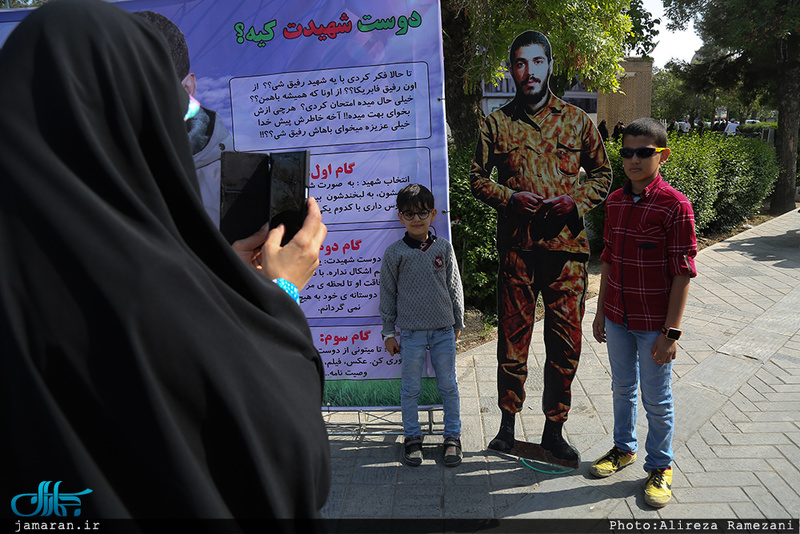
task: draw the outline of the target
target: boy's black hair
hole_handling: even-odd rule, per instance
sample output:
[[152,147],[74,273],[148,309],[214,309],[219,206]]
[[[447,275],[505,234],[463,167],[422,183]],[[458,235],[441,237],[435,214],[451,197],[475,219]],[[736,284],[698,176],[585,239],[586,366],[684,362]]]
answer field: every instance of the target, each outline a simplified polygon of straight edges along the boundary
[[662,148],[667,148],[667,130],[663,123],[653,118],[645,117],[636,120],[632,122],[623,129],[622,139],[624,143],[625,136],[632,136],[636,137],[641,136],[650,138],[657,147]]
[[533,30],[528,30],[518,35],[514,40],[511,45],[509,53],[509,66],[513,66],[514,62],[514,56],[517,50],[522,47],[536,44],[542,46],[549,63],[552,61],[552,50],[551,45],[548,39],[543,33]]
[[411,209],[433,209],[435,206],[434,201],[434,197],[431,191],[423,185],[414,183],[403,187],[397,194],[397,209],[401,212]]
[[188,47],[183,33],[170,19],[159,13],[143,10],[134,13],[144,18],[150,22],[163,36],[166,40],[178,75],[179,80],[183,80],[190,72],[190,63]]

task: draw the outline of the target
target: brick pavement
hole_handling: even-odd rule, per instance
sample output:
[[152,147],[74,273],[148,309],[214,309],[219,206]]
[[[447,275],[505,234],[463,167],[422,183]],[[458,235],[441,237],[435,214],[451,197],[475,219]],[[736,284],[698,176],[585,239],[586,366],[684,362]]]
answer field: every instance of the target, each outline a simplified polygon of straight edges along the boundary
[[[658,511],[643,503],[642,491],[645,475],[640,461],[607,479],[596,479],[587,472],[591,462],[611,447],[612,414],[609,368],[604,346],[590,338],[596,298],[587,302],[582,359],[573,388],[573,406],[565,429],[569,440],[582,452],[581,468],[567,475],[546,475],[527,468],[521,462],[486,452],[486,444],[495,435],[499,422],[495,384],[495,343],[489,343],[458,355],[457,366],[462,402],[464,461],[458,468],[445,468],[439,459],[441,435],[426,435],[423,466],[411,469],[400,462],[402,437],[394,434],[372,435],[373,431],[401,431],[400,414],[326,413],[329,423],[355,424],[359,416],[366,432],[331,436],[334,484],[322,515],[327,518],[578,518],[582,519],[797,518],[800,513],[800,267],[800,214],[795,210],[701,251],[697,257],[698,277],[692,281],[673,380],[676,407],[675,458],[672,503]],[[526,405],[517,422],[518,437],[537,442],[544,420],[539,408],[543,346],[538,323],[531,349]],[[643,440],[646,433],[645,414],[640,410],[638,431]]]

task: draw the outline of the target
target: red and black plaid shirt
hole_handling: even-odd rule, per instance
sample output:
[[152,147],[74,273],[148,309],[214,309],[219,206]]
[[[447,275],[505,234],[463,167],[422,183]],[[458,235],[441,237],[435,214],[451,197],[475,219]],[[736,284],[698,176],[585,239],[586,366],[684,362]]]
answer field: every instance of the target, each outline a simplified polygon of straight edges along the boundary
[[604,304],[605,317],[632,330],[658,331],[664,325],[673,277],[682,274],[696,276],[695,259],[697,249],[692,206],[686,197],[663,180],[660,175],[637,198],[631,193],[630,180],[624,187],[613,192],[607,197],[604,236],[605,247],[601,256],[602,261],[611,264]]

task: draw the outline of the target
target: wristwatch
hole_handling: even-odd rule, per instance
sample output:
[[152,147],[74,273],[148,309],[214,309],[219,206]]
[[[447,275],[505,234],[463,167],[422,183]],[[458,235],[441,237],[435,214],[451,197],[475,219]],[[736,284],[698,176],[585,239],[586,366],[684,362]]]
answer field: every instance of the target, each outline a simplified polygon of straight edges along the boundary
[[678,340],[681,336],[682,330],[670,327],[662,326],[661,331],[668,339],[674,340]]

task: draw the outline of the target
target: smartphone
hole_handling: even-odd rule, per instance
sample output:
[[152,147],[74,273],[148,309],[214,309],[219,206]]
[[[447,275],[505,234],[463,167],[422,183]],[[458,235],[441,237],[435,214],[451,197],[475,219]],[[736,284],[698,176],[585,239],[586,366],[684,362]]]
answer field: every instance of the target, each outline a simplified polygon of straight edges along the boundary
[[229,243],[250,236],[261,228],[269,219],[269,187],[270,163],[269,154],[257,153],[222,151],[221,156],[220,227],[220,231]]
[[309,185],[309,164],[310,154],[308,150],[274,153],[270,154],[271,164],[269,212],[271,229],[283,224],[285,228],[285,232],[282,242],[282,246],[290,241],[302,226],[307,214],[307,205]]
[[269,221],[272,229],[283,223],[286,229],[282,245],[286,244],[302,226],[307,212],[309,169],[309,150],[271,154],[224,151],[221,155],[221,181],[220,230],[229,243],[250,236]]

